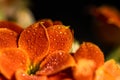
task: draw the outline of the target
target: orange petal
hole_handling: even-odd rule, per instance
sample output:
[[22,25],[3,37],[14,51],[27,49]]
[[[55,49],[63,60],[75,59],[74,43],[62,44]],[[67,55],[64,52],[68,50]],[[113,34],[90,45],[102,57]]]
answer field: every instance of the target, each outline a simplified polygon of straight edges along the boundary
[[112,59],[111,59],[107,61],[106,61],[104,65],[100,66],[95,72],[95,79],[93,80],[120,80],[120,68],[116,62]]
[[103,68],[102,67],[98,68],[95,72],[95,76],[94,80],[115,80],[117,79],[113,79],[115,78],[109,74],[110,73],[105,72]]
[[104,65],[101,66],[96,70],[95,75],[95,80],[106,80],[104,79],[111,80],[120,80],[120,69],[119,65],[114,61],[116,60],[111,59],[107,61],[106,61]]
[[76,52],[74,55],[74,56],[77,62],[78,60],[79,62],[79,59],[83,58],[92,60],[96,62],[97,67],[98,67],[104,64],[104,55],[100,48],[96,45],[90,42],[83,42],[80,46],[80,47]]
[[17,48],[17,44],[18,34],[15,32],[9,29],[5,28],[0,28],[0,49],[7,48]]
[[80,59],[76,65],[77,66],[73,67],[73,75],[75,80],[93,80],[94,76],[94,71],[96,70],[96,66],[94,61],[93,60],[81,59]]
[[7,21],[0,21],[0,28],[7,28],[12,30],[19,34],[23,31],[23,28],[17,24],[13,22]]
[[21,50],[17,48],[11,48],[7,49],[4,49],[0,51],[0,71],[7,79],[11,79],[13,77],[14,73],[17,69],[20,69],[27,70],[27,69],[29,66],[29,62],[28,55],[24,52]]
[[114,59],[109,59],[111,60],[106,61],[104,65],[105,70],[109,73],[115,77],[119,76],[119,80],[120,78],[120,66],[117,62],[116,63]]
[[23,70],[18,70],[15,74],[15,76],[16,80],[48,80],[47,77],[48,76],[43,76],[31,75],[26,74]]
[[49,35],[50,41],[50,50],[51,52],[57,50],[62,50],[66,52],[70,52],[72,46],[73,40],[73,35],[69,27],[63,26],[65,25],[53,25],[55,26],[48,27],[47,30]]
[[70,54],[60,50],[58,51],[56,51],[50,54],[46,57],[44,61],[42,61],[42,63],[40,65],[40,70],[36,72],[38,73],[35,74],[42,75],[50,75],[56,73],[69,67],[71,67],[75,65],[75,62],[73,58]]
[[35,64],[40,62],[47,54],[49,47],[49,40],[48,35],[46,31],[46,29],[43,24],[38,22],[36,23],[35,23],[31,25],[22,32],[19,39],[18,44],[19,48],[20,48],[26,51],[29,55],[30,59],[32,62],[33,63]]

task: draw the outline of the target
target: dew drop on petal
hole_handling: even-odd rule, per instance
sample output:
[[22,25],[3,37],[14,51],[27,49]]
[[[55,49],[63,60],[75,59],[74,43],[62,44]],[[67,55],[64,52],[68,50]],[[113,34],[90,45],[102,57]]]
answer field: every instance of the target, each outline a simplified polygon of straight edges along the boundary
[[30,33],[29,29],[27,32]]

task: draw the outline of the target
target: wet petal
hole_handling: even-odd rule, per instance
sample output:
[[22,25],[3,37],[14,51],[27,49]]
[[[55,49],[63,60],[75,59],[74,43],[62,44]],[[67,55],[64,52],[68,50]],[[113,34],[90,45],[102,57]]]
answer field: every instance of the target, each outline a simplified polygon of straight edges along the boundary
[[41,75],[50,75],[56,73],[69,67],[71,67],[75,65],[75,62],[73,58],[70,54],[60,50],[56,51],[48,55],[45,59],[40,65],[40,67],[39,72],[38,70],[36,74]]
[[93,80],[94,76],[94,72],[96,69],[96,65],[94,61],[93,60],[81,59],[80,59],[76,65],[76,66],[72,68],[73,72],[74,79],[77,80]]
[[11,79],[13,76],[15,72],[16,71],[18,70],[16,69],[24,69],[22,70],[26,71],[30,64],[29,63],[29,58],[27,54],[21,50],[17,48],[11,48],[7,49],[4,49],[0,51],[0,71],[7,79]]
[[17,48],[17,46],[18,34],[15,32],[9,29],[5,28],[0,28],[0,49],[7,48]]
[[76,52],[74,55],[74,56],[77,62],[78,60],[79,62],[79,59],[83,58],[92,60],[96,62],[96,64],[98,67],[104,64],[104,55],[100,48],[96,45],[90,42],[83,42],[80,46],[80,47]]
[[12,30],[19,34],[23,31],[23,28],[17,24],[13,22],[7,21],[0,21],[0,28],[7,28]]
[[69,27],[67,27],[63,25],[53,25],[55,26],[48,27],[47,30],[49,35],[50,41],[50,50],[48,51],[52,51],[50,52],[57,50],[62,50],[66,52],[70,52],[72,46],[73,40],[73,35]]
[[95,80],[106,80],[104,79],[113,80],[120,80],[120,69],[119,65],[114,61],[116,60],[111,59],[107,61],[106,61],[104,65],[101,66],[96,70],[95,75]]
[[43,24],[38,22],[36,23],[35,23],[31,25],[22,32],[19,39],[18,44],[19,48],[20,48],[26,51],[29,55],[30,59],[32,62],[32,63],[36,64],[40,62],[47,54],[49,47],[49,40],[48,35],[46,31],[46,29]]

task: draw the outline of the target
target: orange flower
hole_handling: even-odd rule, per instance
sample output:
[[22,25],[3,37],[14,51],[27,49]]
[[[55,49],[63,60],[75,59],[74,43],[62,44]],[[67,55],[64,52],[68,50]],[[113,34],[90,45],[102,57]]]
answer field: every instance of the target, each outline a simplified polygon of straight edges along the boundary
[[[46,76],[54,74],[69,67],[71,67],[75,65],[75,62],[73,58],[69,53],[70,50],[72,46],[73,40],[73,36],[70,29],[62,24],[62,23],[57,22],[53,23],[46,20],[41,20],[29,26],[20,33],[19,34],[17,33],[13,30],[12,29],[10,30],[9,26],[6,26],[7,30],[2,28],[0,28],[1,33],[1,37],[4,39],[5,37],[4,43],[8,44],[10,46],[4,47],[3,46],[3,45],[0,45],[2,48],[0,51],[0,73],[8,79],[12,79],[14,78],[18,80],[23,79],[21,80],[25,79],[30,80],[35,79],[37,80],[41,78],[42,79],[47,79],[47,77]],[[51,23],[54,24],[49,26],[49,25],[47,24]],[[10,22],[5,22],[5,25],[9,23]],[[16,45],[15,47],[11,47],[12,45]],[[12,34],[11,38],[7,36],[11,35]],[[10,23],[10,25],[14,24],[15,23]],[[3,31],[5,34],[7,35],[3,35]],[[18,35],[16,37],[16,34],[18,34]],[[31,75],[34,74],[34,76]],[[1,44],[2,44],[2,42],[0,43]],[[59,64],[59,68],[58,66]],[[37,75],[36,73],[37,71]],[[25,76],[22,76],[23,75]]]
[[[68,27],[64,25],[59,21],[53,21],[50,19],[43,19],[39,21],[33,24],[32,24],[25,29],[20,28],[22,31],[20,33],[16,30],[20,30],[14,24],[15,23],[4,22],[4,27],[0,27],[0,80],[51,80],[103,80],[107,79],[112,80],[119,80],[120,76],[120,69],[113,59],[106,62],[104,60],[104,55],[102,51],[98,46],[91,42],[84,42],[80,44],[80,46],[77,51],[73,53],[72,55],[70,51],[72,47],[72,45],[74,41],[74,37],[72,32],[69,27]],[[9,27],[12,25],[17,29],[13,30]],[[1,24],[3,24],[3,22],[0,23]]]

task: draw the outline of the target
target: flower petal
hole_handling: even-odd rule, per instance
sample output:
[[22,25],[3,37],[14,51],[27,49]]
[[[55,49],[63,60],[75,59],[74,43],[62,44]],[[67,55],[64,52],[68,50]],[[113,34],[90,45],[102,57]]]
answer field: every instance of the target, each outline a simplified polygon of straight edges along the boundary
[[113,80],[120,80],[120,68],[118,64],[116,63],[114,59],[109,59],[111,60],[106,61],[104,65],[101,66],[96,70],[95,75],[95,80],[106,80],[104,79]]
[[78,60],[82,58],[89,59],[95,61],[95,62],[97,66],[98,67],[104,64],[104,55],[100,48],[96,45],[90,42],[83,42],[80,46],[80,47],[76,52],[74,55],[74,56],[77,62],[78,61],[80,61]]
[[94,76],[94,73],[96,69],[96,65],[94,61],[93,60],[81,59],[77,62],[77,63],[75,67],[72,68],[73,72],[74,79],[77,80],[93,80]]
[[70,52],[70,51],[72,47],[73,39],[73,35],[69,27],[67,27],[63,25],[53,25],[55,26],[48,27],[47,30],[49,35],[48,35],[50,39],[50,50],[48,51],[54,52],[52,51],[58,50],[62,50],[66,52]]
[[10,48],[8,49],[4,49],[0,51],[0,71],[7,79],[11,79],[13,76],[16,70],[17,72],[17,69],[22,69],[26,71],[30,64],[28,55],[24,52],[21,50],[17,48]]
[[36,74],[41,75],[50,75],[56,73],[69,67],[71,67],[75,65],[75,62],[73,58],[70,54],[60,50],[56,51],[48,55],[40,65],[40,67],[39,72],[38,70]]
[[36,23],[35,23],[31,25],[22,32],[19,39],[18,44],[19,48],[20,48],[26,51],[29,55],[30,59],[32,62],[32,63],[37,64],[45,57],[48,53],[47,54],[49,47],[49,40],[48,35],[46,29],[42,23],[38,22]]
[[9,29],[5,28],[0,28],[0,49],[7,48],[17,48],[17,46],[18,34],[15,32]]
[[23,31],[23,28],[17,24],[13,22],[7,21],[0,21],[0,28],[7,28],[12,30],[19,34]]

